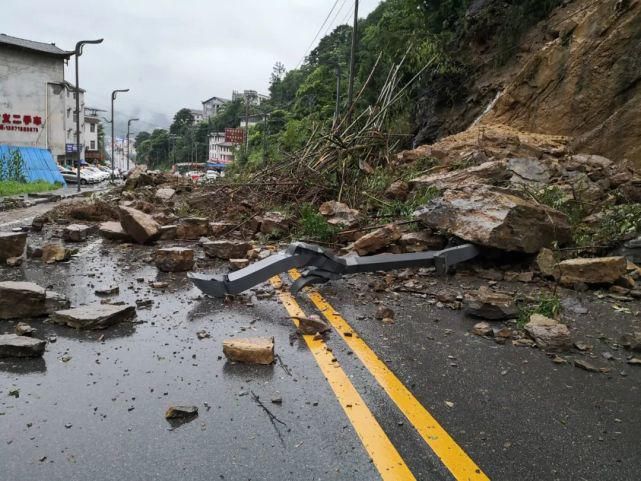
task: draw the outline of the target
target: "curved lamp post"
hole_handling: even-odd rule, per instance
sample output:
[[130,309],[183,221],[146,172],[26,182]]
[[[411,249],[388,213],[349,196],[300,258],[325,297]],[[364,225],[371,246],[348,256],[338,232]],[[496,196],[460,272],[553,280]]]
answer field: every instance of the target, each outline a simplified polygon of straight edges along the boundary
[[74,52],[75,56],[75,62],[76,106],[76,141],[77,163],[77,190],[81,191],[80,173],[81,152],[80,149],[80,103],[79,98],[80,98],[79,75],[79,58],[82,54],[83,48],[85,44],[99,44],[103,42],[103,39],[99,39],[95,40],[85,40],[77,42]]

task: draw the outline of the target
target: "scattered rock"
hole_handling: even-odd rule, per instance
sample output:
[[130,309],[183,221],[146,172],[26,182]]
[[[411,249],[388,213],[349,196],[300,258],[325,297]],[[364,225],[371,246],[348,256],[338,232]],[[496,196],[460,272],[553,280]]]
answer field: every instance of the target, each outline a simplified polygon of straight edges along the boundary
[[560,212],[543,205],[521,198],[506,190],[480,185],[471,186],[458,190],[448,190],[439,198],[434,199],[426,206],[415,212],[415,216],[428,226],[432,228],[480,245],[497,248],[508,251],[517,251],[536,254],[542,247],[547,247],[555,243],[563,244],[571,240],[571,230],[567,217]]
[[52,264],[58,262],[62,262],[68,260],[70,256],[70,252],[60,243],[49,243],[42,246],[42,260],[47,264]]
[[160,227],[160,231],[159,240],[175,240],[177,237],[178,226],[173,224],[168,225],[164,225]]
[[479,336],[484,337],[489,337],[493,336],[493,330],[490,324],[486,322],[479,322],[473,326],[472,333]]
[[247,267],[249,264],[249,259],[248,259],[242,258],[244,259],[229,259],[229,262],[232,268],[237,270],[240,269]]
[[0,283],[0,319],[6,320],[11,319],[32,318],[45,316],[53,312],[52,309],[62,305],[66,307],[69,301],[61,295],[52,291],[48,291],[34,283],[24,282],[5,281]]
[[11,257],[6,260],[6,265],[10,267],[16,267],[21,266],[24,260],[24,257]]
[[298,329],[301,334],[308,335],[313,335],[317,333],[321,334],[325,332],[330,330],[329,326],[317,315],[313,314],[308,317],[297,317],[299,324]]
[[413,232],[405,233],[400,237],[399,244],[401,247],[403,252],[408,253],[422,252],[428,250],[441,250],[445,245],[446,241],[443,237],[426,230],[418,232]]
[[350,228],[355,226],[358,224],[360,216],[360,211],[351,208],[346,204],[335,201],[327,201],[320,205],[319,209],[319,213],[325,217],[330,225],[341,226],[339,227]]
[[108,240],[124,242],[131,242],[133,239],[129,234],[125,232],[120,222],[109,221],[100,224],[99,229],[99,234],[104,238]]
[[237,224],[229,222],[212,222],[208,225],[210,226],[210,231],[212,236],[216,237],[230,233],[235,228]]
[[209,234],[209,222],[207,218],[201,217],[189,217],[181,220],[180,224],[178,224],[176,232],[176,238],[184,240],[196,240]]
[[540,349],[548,351],[560,351],[568,349],[571,345],[570,333],[566,325],[562,324],[555,320],[539,314],[532,314],[529,321],[524,327],[525,331],[530,335]]
[[641,365],[641,359],[636,357],[631,357],[631,358],[627,360],[627,363],[631,365]]
[[600,372],[600,369],[595,366],[587,361],[580,359],[575,359],[573,364],[577,367],[590,372],[596,372],[596,373]]
[[39,357],[43,355],[46,345],[46,341],[30,337],[13,334],[0,335],[0,358],[8,358],[17,357],[21,358],[28,357]]
[[381,305],[377,308],[375,315],[375,318],[380,320],[387,319],[395,319],[395,314],[394,312],[391,308]]
[[66,325],[78,329],[104,329],[121,322],[132,320],[135,316],[136,312],[134,306],[95,303],[76,308],[58,311],[52,314],[50,318],[52,323]]
[[449,189],[456,189],[464,187],[473,187],[480,184],[487,184],[498,183],[509,178],[510,174],[507,170],[505,161],[491,161],[464,169],[460,169],[421,176],[410,181],[411,185],[415,187],[419,186],[424,187],[434,187],[440,190]]
[[274,337],[270,338],[257,338],[231,339],[223,341],[223,353],[230,361],[268,365],[274,363]]
[[16,335],[21,336],[26,336],[31,337],[36,331],[37,330],[28,324],[23,322],[19,322],[15,327],[15,331]]
[[491,320],[501,320],[513,318],[517,316],[518,310],[512,297],[506,294],[495,292],[484,286],[482,286],[476,291],[468,293],[464,296],[464,308],[466,313],[471,316]]
[[385,192],[385,197],[396,200],[404,201],[406,200],[410,190],[410,185],[406,182],[401,180],[397,180],[388,187]]
[[505,272],[504,276],[504,280],[510,282],[518,282],[529,283],[533,281],[534,276],[534,272]]
[[216,240],[202,243],[205,254],[209,257],[218,258],[226,260],[240,258],[244,258],[249,250],[253,248],[249,242],[237,240]]
[[274,211],[265,213],[260,224],[260,233],[276,236],[289,232],[289,221],[285,215],[279,212]]
[[630,334],[623,335],[621,341],[621,345],[625,348],[629,350],[637,352],[641,352],[641,332],[633,332],[630,336]]
[[190,418],[194,417],[198,415],[198,406],[170,406],[165,413],[165,419],[181,419]]
[[87,225],[81,224],[71,224],[66,226],[63,232],[63,240],[71,242],[81,242],[86,241],[90,231],[91,231],[91,227]]
[[101,296],[110,296],[118,294],[120,290],[119,286],[114,286],[113,287],[103,288],[101,289],[97,289],[94,291],[96,295]]
[[361,237],[348,247],[348,250],[355,251],[360,255],[365,255],[377,252],[395,242],[401,238],[401,232],[396,224],[389,224],[381,228],[375,230]]
[[560,270],[558,266],[558,261],[557,257],[554,252],[550,249],[546,248],[542,248],[539,252],[535,260],[535,264],[541,274],[547,277],[551,277],[557,279],[560,275]]
[[158,269],[164,272],[182,272],[192,270],[194,266],[194,251],[191,249],[179,247],[174,247],[172,248],[163,248],[156,250],[154,257],[154,261]]
[[27,239],[27,233],[23,232],[0,232],[0,262],[4,263],[11,258],[18,258],[23,256],[26,247]]
[[600,258],[582,258],[566,260],[559,263],[560,276],[560,281],[563,285],[570,286],[581,283],[588,284],[610,284],[616,281],[621,277],[626,274],[626,267],[627,263],[625,257],[602,257]]
[[160,188],[156,191],[155,196],[156,199],[162,202],[164,202],[168,201],[172,199],[176,192],[175,190],[171,188],[166,187],[164,188]]
[[138,243],[143,244],[152,240],[158,237],[160,233],[160,225],[149,215],[139,210],[123,206],[119,207],[120,220],[123,230],[131,236]]
[[210,338],[210,334],[206,331],[205,330],[201,330],[196,333],[198,339],[200,340],[208,338]]

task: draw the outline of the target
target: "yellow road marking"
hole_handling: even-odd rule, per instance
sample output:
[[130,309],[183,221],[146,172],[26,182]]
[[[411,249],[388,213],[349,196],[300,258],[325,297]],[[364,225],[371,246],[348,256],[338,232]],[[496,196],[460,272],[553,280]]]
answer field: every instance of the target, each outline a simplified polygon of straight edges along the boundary
[[[359,394],[322,339],[315,340],[313,335],[304,335],[304,339],[322,372],[326,378],[340,404],[384,481],[417,481]],[[292,317],[307,317],[289,291],[280,290],[279,297],[288,313]],[[273,277],[270,281],[275,288],[279,289],[282,285],[280,277]],[[292,319],[298,328],[299,321]]]
[[[458,481],[480,481],[489,479],[474,462],[393,373],[378,357],[368,345],[355,332],[349,324],[329,303],[321,294],[314,290],[306,288],[305,292],[311,301],[321,312],[357,356],[410,422],[428,445]],[[301,275],[295,268],[289,271],[291,279],[295,280]],[[353,335],[345,336],[346,331]]]

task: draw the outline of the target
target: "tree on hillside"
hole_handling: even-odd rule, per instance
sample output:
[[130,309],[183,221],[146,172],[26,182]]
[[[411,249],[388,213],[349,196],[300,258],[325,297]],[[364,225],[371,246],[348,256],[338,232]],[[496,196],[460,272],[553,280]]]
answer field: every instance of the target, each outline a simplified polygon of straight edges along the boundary
[[172,123],[169,130],[170,133],[176,135],[183,135],[189,128],[193,126],[194,122],[194,117],[190,110],[186,108],[182,108],[175,115]]
[[136,150],[139,150],[142,143],[150,138],[151,134],[149,132],[145,131],[140,131],[136,136],[134,142],[134,146]]

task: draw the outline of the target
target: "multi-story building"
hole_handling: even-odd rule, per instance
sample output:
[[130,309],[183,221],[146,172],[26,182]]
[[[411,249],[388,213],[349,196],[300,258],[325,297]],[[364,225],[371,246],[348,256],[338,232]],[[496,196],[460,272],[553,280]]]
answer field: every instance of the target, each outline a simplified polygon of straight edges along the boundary
[[238,91],[234,90],[232,94],[232,101],[238,100],[240,99],[244,101],[247,100],[251,106],[258,106],[263,102],[269,99],[269,96],[261,94],[254,90],[250,90]]
[[215,132],[210,135],[209,140],[209,163],[219,168],[223,168],[234,160],[234,149],[238,144],[228,141],[224,132]]
[[101,121],[101,113],[106,111],[91,107],[84,107],[84,146],[85,158],[87,162],[98,162],[103,160],[103,152],[100,151],[99,140],[99,132]]
[[219,97],[214,96],[204,101],[202,101],[203,109],[202,111],[203,119],[208,119],[217,115],[220,111],[223,106],[230,102],[230,100]]
[[202,121],[203,121],[204,117],[203,111],[201,110],[194,109],[190,109],[190,111],[194,119],[194,124],[196,124]]
[[50,150],[56,159],[62,160],[66,158],[67,146],[75,135],[74,119],[75,113],[75,89],[65,81],[64,74],[65,64],[73,53],[61,49],[54,44],[32,41],[0,34],[0,144],[46,148]]

